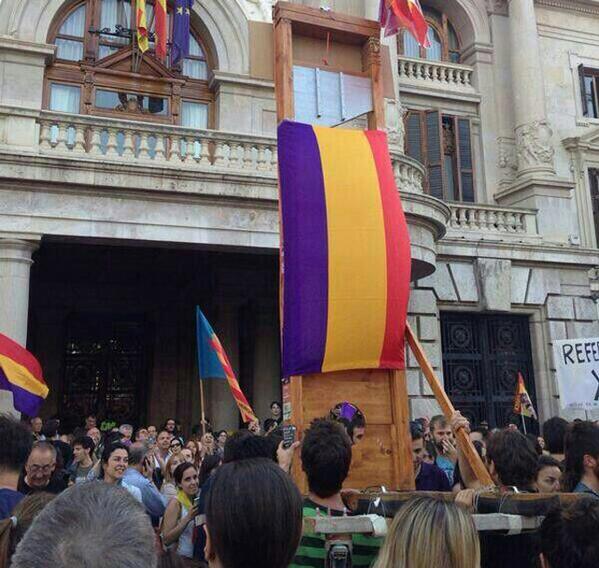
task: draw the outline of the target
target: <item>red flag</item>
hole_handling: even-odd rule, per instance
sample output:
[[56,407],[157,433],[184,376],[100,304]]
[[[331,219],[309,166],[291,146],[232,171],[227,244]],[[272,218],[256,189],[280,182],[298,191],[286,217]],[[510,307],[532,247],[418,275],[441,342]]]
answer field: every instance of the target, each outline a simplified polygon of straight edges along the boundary
[[428,25],[425,19],[423,11],[418,0],[381,0],[379,19],[381,26],[385,31],[385,36],[396,34],[400,27],[406,28],[423,47],[430,47],[430,43],[427,36],[428,29]]
[[167,17],[167,11],[166,0],[156,0],[154,4],[155,16],[155,30],[156,52],[157,57],[162,60],[166,58],[167,50],[167,36],[168,32]]

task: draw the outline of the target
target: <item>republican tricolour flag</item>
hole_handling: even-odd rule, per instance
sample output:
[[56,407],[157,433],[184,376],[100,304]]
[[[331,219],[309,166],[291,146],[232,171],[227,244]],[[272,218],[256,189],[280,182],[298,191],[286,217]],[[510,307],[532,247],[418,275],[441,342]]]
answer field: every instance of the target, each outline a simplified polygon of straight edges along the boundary
[[409,291],[411,259],[408,230],[393,172],[385,132],[321,127],[283,120],[278,129],[278,145],[282,246],[281,250],[282,302],[282,368],[284,376],[354,369],[403,369],[405,365],[404,335]]
[[147,21],[146,0],[137,0],[137,13],[136,17],[137,35],[137,44],[141,53],[145,53],[149,47],[149,41],[147,25]]
[[527,391],[522,373],[519,371],[518,376],[517,387],[514,402],[514,413],[518,415],[538,420],[536,412],[533,406],[532,401]]
[[48,395],[49,390],[44,380],[40,364],[32,354],[16,342],[0,333],[0,389],[12,392],[14,406],[17,411],[24,413],[31,417],[36,416],[42,403]]
[[385,35],[388,36],[396,34],[400,28],[406,28],[423,47],[430,47],[430,42],[427,35],[428,29],[428,25],[425,19],[419,0],[380,0],[379,17],[379,21]]
[[213,329],[198,306],[196,312],[196,320],[198,360],[200,379],[226,379],[228,383],[243,420],[246,423],[257,420],[256,416],[241,389],[223,347]]

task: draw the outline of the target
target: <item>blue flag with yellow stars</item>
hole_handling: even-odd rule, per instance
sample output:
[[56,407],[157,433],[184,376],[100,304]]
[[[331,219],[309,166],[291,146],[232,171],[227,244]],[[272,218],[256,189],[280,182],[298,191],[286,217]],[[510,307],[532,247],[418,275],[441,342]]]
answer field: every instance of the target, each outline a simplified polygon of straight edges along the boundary
[[175,0],[173,32],[171,54],[171,65],[174,66],[189,55],[190,43],[190,20],[192,0]]

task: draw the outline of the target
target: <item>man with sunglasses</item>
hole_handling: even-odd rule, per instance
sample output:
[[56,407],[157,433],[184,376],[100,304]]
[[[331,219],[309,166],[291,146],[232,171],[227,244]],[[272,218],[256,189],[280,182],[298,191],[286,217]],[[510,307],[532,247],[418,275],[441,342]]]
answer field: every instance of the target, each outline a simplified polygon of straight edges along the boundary
[[66,483],[64,479],[55,474],[57,459],[57,451],[52,443],[45,441],[39,441],[34,444],[25,465],[25,474],[21,476],[18,487],[18,491],[26,495],[40,491],[58,494],[66,488]]

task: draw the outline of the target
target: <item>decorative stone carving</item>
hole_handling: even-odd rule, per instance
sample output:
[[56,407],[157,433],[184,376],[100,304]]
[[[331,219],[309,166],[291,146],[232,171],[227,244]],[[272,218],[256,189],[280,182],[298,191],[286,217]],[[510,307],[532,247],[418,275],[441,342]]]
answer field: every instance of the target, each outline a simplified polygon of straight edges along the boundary
[[391,99],[385,99],[385,118],[387,135],[389,144],[398,147],[402,153],[404,149],[404,117],[407,111],[401,104],[401,103]]
[[498,147],[498,166],[502,169],[512,170],[513,172],[517,171],[518,164],[517,163],[517,156],[514,138],[498,137],[497,141]]
[[242,0],[242,2],[245,6],[251,18],[255,20],[259,20],[268,22],[272,21],[272,12],[273,0]]
[[487,0],[487,10],[489,14],[495,14],[504,16],[508,16],[508,5],[507,0]]
[[518,161],[518,165],[520,169],[525,169],[529,167],[546,166],[553,167],[553,160],[555,152],[551,139],[553,132],[546,120],[541,121],[535,121],[520,127],[516,131],[516,142]]

